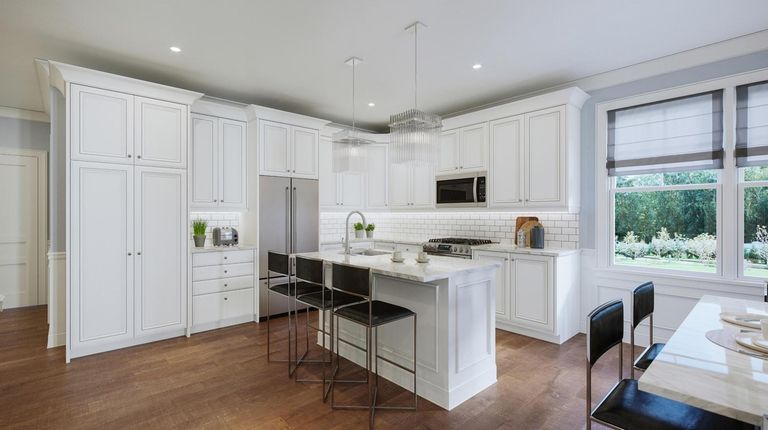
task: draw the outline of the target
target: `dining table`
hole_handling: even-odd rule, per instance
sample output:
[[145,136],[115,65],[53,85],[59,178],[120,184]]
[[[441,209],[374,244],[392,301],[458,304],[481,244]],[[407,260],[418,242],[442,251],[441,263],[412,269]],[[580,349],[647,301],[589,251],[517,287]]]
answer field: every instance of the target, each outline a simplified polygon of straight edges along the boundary
[[762,314],[768,319],[768,303],[761,301],[706,295],[699,300],[656,358],[638,381],[640,390],[671,399],[712,412],[768,429],[768,355],[748,348],[727,348],[710,340],[714,333],[730,333],[732,338],[740,333],[758,332],[758,329],[735,325],[721,320],[721,314],[749,314],[758,321]]

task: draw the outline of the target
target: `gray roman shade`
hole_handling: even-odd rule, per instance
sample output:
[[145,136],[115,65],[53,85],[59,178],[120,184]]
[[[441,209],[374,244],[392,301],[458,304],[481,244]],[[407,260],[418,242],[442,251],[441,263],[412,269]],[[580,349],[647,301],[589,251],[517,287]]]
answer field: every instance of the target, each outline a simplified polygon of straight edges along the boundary
[[768,81],[764,81],[737,87],[736,146],[735,154],[736,158],[736,163],[739,167],[768,165]]
[[710,92],[608,111],[608,143],[607,166],[610,176],[628,175],[723,168],[723,90]]

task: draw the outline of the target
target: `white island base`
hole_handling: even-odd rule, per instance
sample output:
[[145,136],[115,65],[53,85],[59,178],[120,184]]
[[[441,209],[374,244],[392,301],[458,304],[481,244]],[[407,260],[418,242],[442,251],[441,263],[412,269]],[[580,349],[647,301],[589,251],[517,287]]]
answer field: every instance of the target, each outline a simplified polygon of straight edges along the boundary
[[[499,267],[493,263],[434,256],[427,265],[414,262],[415,255],[405,254],[406,263],[392,263],[387,256],[342,256],[336,251],[302,254],[303,256],[325,259],[327,286],[331,280],[330,263],[335,261],[371,268],[373,272],[375,298],[411,309],[417,314],[417,394],[443,408],[450,410],[495,383],[497,378],[495,355],[495,272]],[[412,318],[380,326],[378,332],[378,354],[407,368],[412,368],[413,358]],[[378,375],[412,391],[413,376],[383,360],[378,360]],[[365,328],[340,318],[337,332],[345,340],[365,348]],[[339,354],[365,368],[365,353],[350,346],[339,342]]]

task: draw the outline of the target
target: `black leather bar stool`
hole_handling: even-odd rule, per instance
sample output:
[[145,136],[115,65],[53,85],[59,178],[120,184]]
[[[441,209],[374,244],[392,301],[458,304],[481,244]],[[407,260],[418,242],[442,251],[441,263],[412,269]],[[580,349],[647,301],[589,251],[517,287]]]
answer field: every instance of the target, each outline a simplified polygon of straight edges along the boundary
[[[333,408],[350,409],[369,409],[369,426],[373,429],[375,409],[404,410],[415,410],[417,406],[416,373],[417,319],[416,313],[404,307],[373,299],[373,281],[370,269],[357,267],[344,264],[334,263],[332,267],[332,286],[336,290],[362,298],[365,302],[334,309],[333,315],[366,327],[366,349],[344,340],[337,335],[338,342],[344,343],[366,353],[367,377],[369,398],[367,406],[361,405],[338,405],[334,403],[335,372],[332,373],[331,390],[331,404]],[[409,369],[384,357],[378,356],[378,327],[404,319],[413,317],[413,368]],[[378,365],[380,359],[413,375],[413,406],[377,406],[378,382]],[[372,372],[374,376],[374,387],[370,387]],[[338,347],[336,353],[338,361]]]
[[[633,379],[623,379],[622,365],[623,359],[621,346],[624,332],[624,309],[622,300],[615,300],[599,306],[588,315],[587,328],[587,352],[586,371],[587,377],[586,402],[587,418],[585,427],[589,430],[593,421],[617,429],[652,429],[656,430],[679,429],[713,429],[726,430],[735,429],[754,430],[754,426],[719,415],[669,399],[639,390],[637,381]],[[591,368],[604,353],[619,344],[619,381],[593,410],[591,406]]]
[[[332,339],[333,327],[333,318],[330,318],[330,328],[326,330],[326,311],[343,306],[364,301],[362,298],[341,292],[335,292],[331,289],[324,287],[325,273],[323,261],[304,257],[295,256],[296,280],[298,284],[305,283],[316,286],[320,291],[296,295],[296,302],[306,305],[306,319],[305,324],[306,342],[306,351],[309,351],[309,327],[321,334],[322,358],[318,360],[307,360],[303,358],[298,358],[298,349],[294,350],[296,366],[306,363],[320,363],[322,367],[322,379],[302,379],[296,376],[299,382],[323,382],[323,401],[327,399],[331,386],[330,381],[326,376],[326,364],[333,364],[333,357],[334,351]],[[320,320],[319,327],[311,325],[309,321],[309,313],[311,309],[319,310]],[[326,337],[329,337],[330,348],[326,348]],[[326,360],[326,349],[330,350],[329,360]]]
[[664,343],[653,343],[653,323],[654,301],[654,286],[653,282],[647,282],[633,289],[632,299],[633,311],[630,341],[633,358],[635,353],[635,332],[638,325],[647,318],[649,318],[649,346],[634,361],[631,370],[631,378],[634,379],[635,369],[642,370],[646,370],[650,364],[654,361],[665,345]]
[[[268,362],[288,362],[288,373],[291,377],[297,366],[293,366],[291,343],[291,338],[293,333],[294,349],[297,349],[298,342],[293,325],[291,314],[293,313],[295,319],[297,315],[295,297],[299,294],[304,294],[322,290],[318,286],[303,282],[292,283],[291,268],[291,261],[290,256],[286,254],[268,251],[267,292],[267,354]],[[271,358],[270,321],[270,293],[280,294],[288,299],[288,327],[289,331],[288,342],[288,358],[285,360]],[[287,277],[287,282],[282,282],[272,285],[272,274]]]

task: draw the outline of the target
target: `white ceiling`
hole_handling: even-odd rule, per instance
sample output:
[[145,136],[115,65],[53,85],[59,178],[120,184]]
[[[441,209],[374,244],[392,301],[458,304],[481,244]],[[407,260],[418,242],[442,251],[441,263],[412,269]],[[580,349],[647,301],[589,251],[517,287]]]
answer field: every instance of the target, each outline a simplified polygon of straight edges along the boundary
[[[446,114],[762,30],[768,28],[768,1],[760,0],[723,1],[719,0],[578,0],[380,0],[219,0],[108,1],[98,0],[3,0],[0,6],[0,105],[31,110],[42,110],[33,58],[45,58],[203,92],[209,95],[247,103],[254,103],[346,123],[350,122],[350,68],[342,63],[353,54],[365,60],[358,68],[358,124],[370,128],[383,128],[391,114],[413,106],[413,38],[402,28],[418,19],[430,26],[419,32],[420,67],[419,108]],[[184,51],[175,55],[167,49],[174,44]],[[477,62],[484,64],[479,71],[470,67]]]

